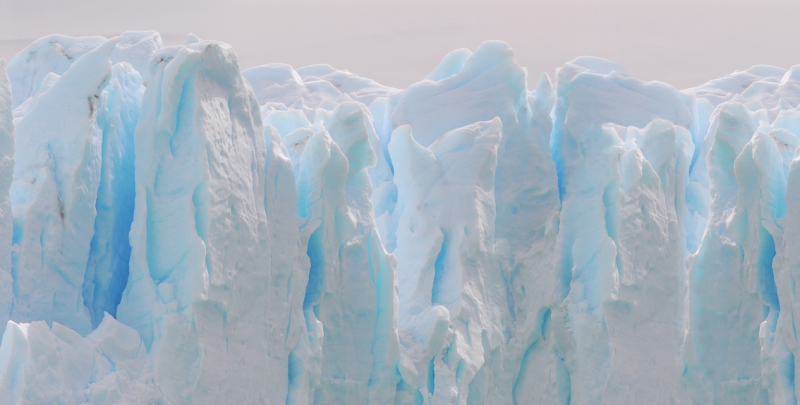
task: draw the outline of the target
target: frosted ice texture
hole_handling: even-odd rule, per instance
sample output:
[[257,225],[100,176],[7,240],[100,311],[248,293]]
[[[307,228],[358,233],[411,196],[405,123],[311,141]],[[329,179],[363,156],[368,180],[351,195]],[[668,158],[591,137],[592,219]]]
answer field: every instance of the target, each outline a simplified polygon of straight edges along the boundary
[[582,56],[560,68],[556,75],[529,78],[506,43],[492,41],[448,54],[428,77],[406,89],[394,89],[324,64],[298,68],[276,63],[242,71],[230,46],[189,36],[185,45],[165,48],[156,32],[127,32],[116,38],[49,36],[34,42],[8,64],[0,60],[0,359],[0,403],[5,404],[686,404],[795,404],[798,337],[795,325],[800,263],[800,139],[800,69],[756,66],[681,92],[661,82],[642,82],[611,61]]

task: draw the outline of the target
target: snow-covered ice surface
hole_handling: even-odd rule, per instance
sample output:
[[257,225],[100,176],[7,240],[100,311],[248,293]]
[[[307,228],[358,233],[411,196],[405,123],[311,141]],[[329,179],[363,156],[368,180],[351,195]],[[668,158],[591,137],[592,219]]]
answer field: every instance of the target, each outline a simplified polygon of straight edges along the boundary
[[756,66],[681,92],[661,82],[642,82],[614,62],[592,57],[576,58],[554,74],[529,77],[506,43],[494,41],[449,53],[429,76],[406,89],[394,89],[325,64],[302,67],[272,64],[241,71],[231,46],[190,35],[184,46],[164,47],[156,32],[126,32],[115,38],[50,36],[36,41],[9,62],[0,61],[0,367],[0,404],[349,404],[439,405],[496,404],[797,404],[800,306],[800,119],[800,67]]

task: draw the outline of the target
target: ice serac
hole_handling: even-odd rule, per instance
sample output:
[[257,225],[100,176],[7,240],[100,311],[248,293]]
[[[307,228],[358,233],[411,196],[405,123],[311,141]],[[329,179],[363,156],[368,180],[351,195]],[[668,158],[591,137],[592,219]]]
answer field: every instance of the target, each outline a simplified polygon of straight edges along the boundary
[[[475,403],[488,402],[510,403],[514,386],[529,387],[543,380],[540,376],[555,374],[555,357],[546,355],[539,361],[536,356],[526,356],[537,340],[550,314],[549,308],[555,301],[552,295],[554,279],[549,271],[555,238],[559,205],[555,166],[550,155],[549,140],[552,125],[550,114],[554,100],[552,85],[547,75],[541,75],[534,92],[527,92],[527,72],[516,63],[513,52],[504,42],[490,41],[481,45],[474,53],[462,48],[447,55],[427,80],[415,84],[402,92],[390,95],[383,116],[375,116],[380,138],[385,146],[392,130],[408,124],[416,141],[423,147],[428,146],[451,130],[477,122],[499,118],[502,124],[502,134],[498,146],[494,194],[496,219],[495,234],[485,236],[494,240],[493,253],[502,270],[499,313],[503,314],[503,324],[511,339],[496,352],[487,354],[486,372],[479,372],[471,388],[470,401]],[[393,234],[400,213],[389,208],[386,233]],[[532,373],[520,372],[523,363],[529,360],[537,364],[525,366]],[[554,390],[541,399],[549,402],[558,395]],[[375,113],[380,113],[379,105],[373,104]],[[399,255],[400,262],[407,259]]]
[[791,198],[791,163],[798,144],[797,105],[798,83],[797,66],[787,70],[770,66],[755,66],[747,71],[737,72],[685,92],[695,97],[696,105],[706,104],[715,106],[705,125],[708,129],[704,137],[698,136],[695,141],[701,149],[692,165],[687,203],[703,223],[686,235],[698,239],[698,250],[690,258],[687,331],[684,355],[687,387],[695,403],[729,402],[748,403],[796,403],[796,392],[794,378],[796,343],[794,322],[796,301],[792,276],[792,211],[794,204]]
[[72,64],[85,54],[96,48],[107,40],[103,37],[98,36],[84,37],[72,37],[61,35],[50,35],[34,42],[23,50],[9,62],[8,74],[13,86],[13,104],[15,108],[37,93],[43,81],[50,73],[61,75],[65,73]]
[[326,65],[314,65],[296,70],[285,64],[270,64],[249,69],[242,74],[253,87],[260,103],[263,120],[273,139],[279,139],[292,161],[298,194],[297,211],[300,221],[303,278],[297,278],[292,285],[301,285],[305,292],[301,307],[305,316],[306,335],[299,341],[290,358],[290,393],[286,403],[303,403],[349,401],[353,403],[383,403],[392,400],[397,382],[396,365],[398,357],[393,258],[386,253],[378,233],[373,213],[381,208],[373,205],[376,195],[384,195],[391,178],[391,170],[387,162],[369,110],[363,103],[386,94],[387,88],[344,71],[338,71]]
[[289,64],[275,64],[263,65],[246,70],[242,74],[252,85],[260,104],[271,103],[281,103],[287,106],[295,106],[298,101],[304,106],[315,108],[324,101],[337,99],[342,93],[328,82],[322,83],[309,89],[304,85],[303,80]]
[[760,336],[763,347],[762,352],[762,376],[771,398],[775,398],[775,403],[796,403],[798,396],[795,371],[798,367],[797,361],[800,356],[800,349],[796,327],[799,318],[797,304],[798,289],[795,280],[799,279],[800,261],[800,205],[791,202],[800,200],[800,160],[795,152],[793,158],[788,166],[788,175],[785,198],[785,216],[783,222],[782,236],[774,238],[776,254],[773,263],[774,279],[778,301],[782,305],[776,320],[773,315],[774,325],[763,324]]
[[380,97],[386,97],[389,93],[396,92],[397,90],[378,83],[370,79],[361,77],[346,70],[337,70],[328,65],[311,65],[297,69],[297,73],[303,80],[308,89],[312,89],[317,86],[324,86],[323,81],[328,83],[353,100],[369,106],[376,99]]
[[[643,401],[678,401],[678,381],[682,370],[678,358],[682,332],[683,294],[683,260],[685,252],[680,224],[683,176],[688,172],[686,152],[691,156],[692,149],[687,138],[692,115],[686,97],[665,84],[642,82],[633,78],[622,68],[608,61],[595,58],[578,58],[559,71],[554,127],[551,145],[558,172],[559,189],[562,203],[554,269],[561,277],[560,291],[565,301],[554,312],[553,327],[569,373],[570,401],[574,403],[637,403]],[[614,126],[645,128],[621,132],[632,135],[626,144]],[[652,357],[652,365],[631,367],[644,357]],[[646,346],[641,339],[659,338],[661,345]],[[641,247],[643,240],[652,241],[653,246]],[[653,384],[637,384],[640,379]]]
[[687,222],[687,244],[691,251],[697,251],[708,221],[711,202],[709,171],[706,160],[714,140],[713,136],[719,123],[721,106],[726,102],[733,101],[745,105],[750,111],[760,111],[764,116],[762,121],[776,129],[782,128],[793,134],[800,133],[800,113],[794,109],[800,104],[800,90],[798,66],[788,70],[772,66],[756,65],[745,71],[738,71],[719,79],[713,80],[701,86],[683,91],[694,97],[695,113],[692,131],[696,148],[691,170],[687,201],[691,217]]
[[399,355],[395,287],[395,259],[386,253],[376,227],[371,201],[372,189],[368,169],[376,164],[377,158],[371,145],[368,127],[372,126],[367,110],[355,102],[345,102],[330,111],[318,110],[315,115],[315,133],[291,145],[290,152],[295,159],[298,196],[297,211],[300,218],[301,240],[311,262],[303,307],[310,335],[319,337],[317,341],[322,354],[320,385],[310,403],[334,403],[379,404],[393,402],[397,383],[396,368]]
[[527,107],[518,112],[520,123],[518,130],[504,137],[504,148],[500,148],[496,185],[497,215],[495,251],[505,278],[506,291],[512,322],[512,338],[506,343],[503,371],[488,399],[492,401],[522,403],[532,400],[546,402],[563,402],[568,385],[563,364],[553,337],[551,323],[552,309],[557,304],[559,277],[552,270],[560,204],[558,197],[557,172],[549,148],[552,121],[550,115],[555,99],[555,92],[548,76],[542,73],[535,89],[527,95]]
[[[267,159],[276,159],[275,149],[268,154],[255,94],[240,75],[236,55],[227,44],[202,41],[183,46],[162,49],[153,55],[148,86],[143,96],[141,112],[135,134],[135,206],[130,234],[131,253],[128,281],[116,314],[119,320],[139,331],[152,359],[154,383],[167,403],[263,403],[286,397],[288,386],[288,363],[287,336],[291,331],[286,313],[271,313],[270,309],[284,309],[291,298],[287,289],[293,270],[277,263],[280,274],[274,274],[273,262],[292,257],[292,232],[286,233],[285,252],[272,253],[273,232],[282,232],[292,217],[277,219],[274,229],[267,212],[278,214],[287,206],[272,207],[286,182],[279,176],[268,178]],[[272,161],[269,166],[272,173],[282,164]],[[286,202],[291,205],[292,193],[286,192]]]
[[13,179],[13,174],[15,159],[15,136],[12,107],[12,90],[6,71],[7,63],[3,58],[0,62],[0,331],[5,331],[5,325],[9,318],[13,296],[11,271],[12,261],[11,251],[13,234],[13,214],[10,193],[10,189]]
[[705,84],[686,91],[697,97],[708,101],[715,107],[727,101],[735,101],[758,104],[762,108],[778,111],[796,107],[800,104],[800,83],[798,83],[800,68],[795,66],[788,70],[774,66],[762,65],[756,65],[745,71],[737,71],[722,78],[713,80]]
[[[391,170],[386,149],[388,138],[380,138],[381,133],[376,130],[375,118],[372,114],[372,106],[378,104],[385,106],[386,95],[395,90],[383,86],[345,71],[339,71],[327,65],[312,65],[301,68],[296,71],[290,66],[285,64],[270,64],[247,69],[242,74],[254,88],[261,107],[264,124],[275,127],[291,150],[300,151],[292,145],[303,144],[305,138],[313,134],[312,125],[317,129],[322,125],[320,119],[316,119],[317,112],[330,111],[346,103],[352,114],[363,114],[369,143],[376,153],[377,161],[367,169],[373,188],[371,199],[375,215],[379,217],[394,205],[393,194],[396,190],[391,182]],[[393,234],[383,232],[384,245],[393,246]],[[385,222],[385,218],[379,218],[378,225],[379,230]]]
[[38,96],[30,110],[16,125],[16,161],[11,192],[14,215],[14,248],[12,269],[14,298],[11,319],[20,322],[43,320],[49,323],[56,321],[84,335],[92,331],[90,318],[81,293],[96,213],[95,203],[100,176],[102,132],[96,122],[103,91],[111,75],[110,53],[119,39],[111,39],[78,59],[48,91]]
[[129,401],[133,403],[153,403],[159,399],[159,393],[148,382],[149,361],[146,350],[137,332],[107,315],[95,331],[84,338],[71,329],[54,322],[52,328],[42,321],[25,324],[9,322],[0,347],[0,402],[11,404],[107,404]]
[[[302,306],[308,335],[308,343],[302,345],[293,351],[294,362],[290,379],[290,404],[313,404],[321,384],[324,329],[319,317],[319,303],[326,288],[327,275],[338,268],[338,229],[347,226],[352,230],[354,221],[347,211],[343,194],[347,165],[344,156],[325,131],[313,132],[298,145],[289,145],[296,168],[295,172],[301,249],[306,248],[308,270]],[[324,243],[329,237],[333,240],[330,244]],[[292,154],[291,149],[300,149]]]
[[680,379],[684,368],[680,356],[684,335],[684,303],[686,283],[684,220],[687,216],[685,193],[693,146],[689,130],[658,118],[643,128],[606,126],[604,130],[617,147],[622,140],[624,151],[619,149],[616,163],[619,173],[603,192],[607,230],[616,247],[615,267],[618,284],[611,300],[603,303],[610,346],[609,382],[603,396],[603,402],[611,404],[634,404],[644,401],[658,403],[680,403],[688,401]]
[[[391,95],[390,100],[391,127],[396,128],[402,125],[410,125],[413,130],[414,138],[420,145],[427,147],[450,130],[481,121],[487,121],[499,116],[503,123],[504,131],[510,133],[516,130],[519,121],[516,115],[517,110],[525,103],[527,95],[524,70],[515,62],[513,52],[507,44],[497,41],[485,43],[459,65],[460,69],[437,81],[427,80],[414,84],[404,91]],[[441,63],[446,65],[453,56],[449,56]],[[445,75],[433,73],[434,77]],[[464,51],[454,51],[460,54]]]
[[[513,323],[510,329],[513,333],[506,346],[505,365],[506,377],[499,379],[497,393],[502,395],[496,400],[518,404],[530,402],[563,403],[569,399],[569,377],[563,362],[563,356],[554,337],[553,318],[554,311],[561,300],[559,289],[561,282],[557,273],[553,271],[555,242],[559,227],[558,218],[560,203],[558,198],[557,175],[549,147],[552,124],[550,115],[555,99],[554,90],[549,78],[542,74],[534,91],[528,94],[528,105],[531,113],[529,135],[515,137],[517,141],[507,143],[505,158],[499,161],[512,163],[498,166],[498,182],[505,178],[512,196],[516,196],[504,212],[498,209],[498,237],[504,225],[508,229],[504,237],[496,240],[495,251],[506,279],[507,295]],[[498,206],[502,202],[498,193]],[[530,227],[520,225],[526,222]]]
[[752,112],[738,102],[727,102],[718,107],[718,123],[708,135],[714,137],[707,158],[711,200],[709,211],[708,227],[698,250],[690,259],[689,323],[687,330],[687,369],[691,377],[689,386],[696,401],[703,403],[717,403],[741,400],[751,403],[769,403],[761,375],[761,345],[759,334],[766,316],[765,327],[773,329],[780,308],[772,268],[775,249],[774,234],[778,232],[777,220],[785,215],[783,197],[786,183],[783,160],[774,141],[764,133],[757,131],[761,122],[766,120],[766,110]]
[[116,64],[122,62],[126,62],[141,75],[146,85],[149,72],[149,64],[152,55],[163,46],[160,34],[154,31],[129,31],[121,34],[121,39],[117,44],[111,55],[112,63]]
[[[288,385],[288,391],[285,396],[285,404],[306,404],[313,396],[319,385],[320,374],[322,329],[317,323],[307,325],[303,311],[303,306],[308,278],[309,258],[300,247],[300,236],[297,215],[297,196],[293,167],[286,148],[282,145],[279,133],[272,126],[264,126],[264,133],[267,149],[267,179],[273,179],[266,184],[266,210],[270,223],[271,261],[274,299],[271,303],[269,310],[271,324],[287,325],[283,345],[276,345],[270,355],[282,359],[287,359],[286,380],[277,377],[273,384],[281,388],[284,384]],[[284,396],[278,396],[280,404]]]
[[311,114],[318,106],[329,110],[343,101],[354,100],[368,105],[378,98],[387,96],[391,89],[377,83],[372,80],[360,77],[347,71],[337,70],[328,65],[313,65],[304,67],[295,71],[291,66],[286,64],[275,63],[251,68],[241,73],[253,86],[260,104],[279,103],[299,109],[308,108]]
[[389,149],[394,165],[398,196],[399,220],[395,255],[403,259],[398,262],[400,328],[404,350],[400,366],[405,396],[398,395],[405,403],[460,404],[484,402],[486,393],[471,384],[484,365],[503,344],[504,297],[503,278],[494,255],[494,175],[497,164],[497,150],[502,133],[501,120],[495,119],[450,131],[426,148],[415,141],[408,125],[394,131]]
[[[61,75],[79,58],[104,43],[106,38],[99,36],[75,37],[60,35],[50,35],[34,42],[13,58],[8,67],[10,77],[13,87],[13,104],[15,108],[37,93],[46,77],[50,74]],[[154,52],[162,47],[162,42],[160,34],[154,31],[129,31],[121,34],[121,39],[117,44],[111,55],[112,63],[129,62],[141,75],[146,75],[150,57]]]

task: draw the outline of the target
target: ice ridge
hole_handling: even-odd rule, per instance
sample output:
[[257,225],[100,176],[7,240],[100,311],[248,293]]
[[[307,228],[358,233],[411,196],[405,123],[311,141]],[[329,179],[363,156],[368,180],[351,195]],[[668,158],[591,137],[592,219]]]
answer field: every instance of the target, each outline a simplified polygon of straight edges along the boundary
[[158,32],[126,32],[115,38],[50,36],[37,40],[9,62],[0,65],[0,404],[391,404],[398,405],[501,404],[797,404],[797,280],[800,276],[800,65],[787,69],[760,65],[686,90],[636,79],[624,67],[600,58],[580,57],[550,75],[529,76],[507,44],[495,40],[449,53],[427,77],[405,89],[394,89],[332,66],[269,64],[241,71],[231,46],[190,35],[184,45],[164,47]]

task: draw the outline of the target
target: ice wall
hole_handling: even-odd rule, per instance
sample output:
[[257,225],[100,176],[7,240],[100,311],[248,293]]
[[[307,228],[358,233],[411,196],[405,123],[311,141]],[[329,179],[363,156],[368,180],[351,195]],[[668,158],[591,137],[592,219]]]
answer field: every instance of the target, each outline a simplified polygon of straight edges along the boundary
[[[3,58],[0,62],[0,321],[7,322],[9,318],[13,296],[11,271],[12,267],[12,257],[11,253],[13,233],[13,215],[10,192],[10,188],[13,180],[13,171],[15,159],[15,137],[12,108],[12,89],[6,72],[7,64]],[[5,330],[4,323],[1,327]]]
[[50,36],[36,41],[7,65],[0,61],[0,321],[6,322],[0,348],[0,403],[17,404],[457,404],[796,404],[795,374],[798,339],[796,328],[799,217],[800,69],[756,66],[681,92],[661,82],[643,82],[609,60],[582,56],[550,75],[529,76],[506,43],[494,41],[449,53],[428,77],[406,89],[394,89],[325,64],[302,67],[272,64],[241,71],[231,46],[190,35],[185,45],[164,48],[156,32],[126,32],[115,38]]

